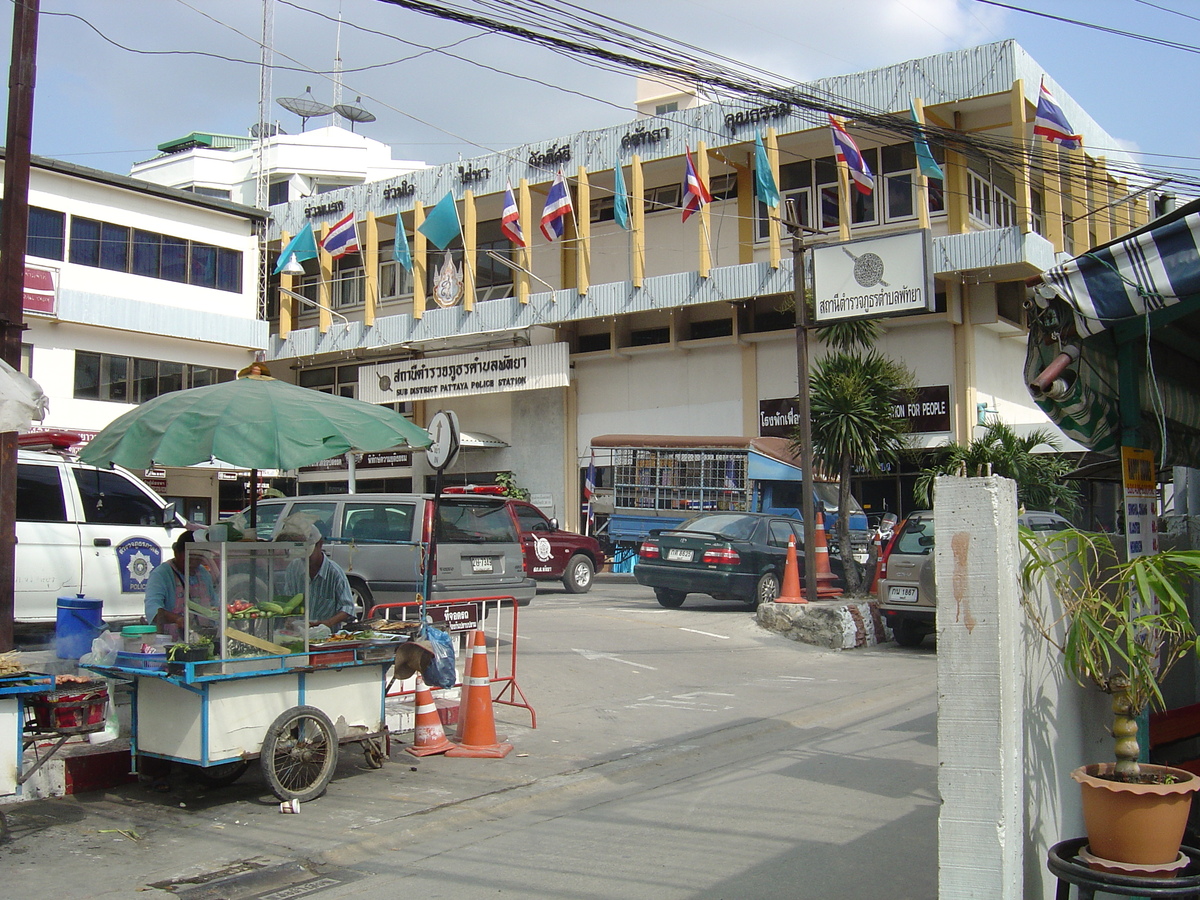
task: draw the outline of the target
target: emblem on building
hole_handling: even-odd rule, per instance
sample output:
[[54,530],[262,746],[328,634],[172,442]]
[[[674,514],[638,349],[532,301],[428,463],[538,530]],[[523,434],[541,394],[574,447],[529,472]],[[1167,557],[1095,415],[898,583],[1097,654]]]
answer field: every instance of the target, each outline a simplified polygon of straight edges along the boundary
[[436,273],[433,289],[433,298],[440,307],[448,308],[456,305],[462,297],[463,291],[463,279],[461,267],[455,267],[451,253],[445,252],[442,266]]

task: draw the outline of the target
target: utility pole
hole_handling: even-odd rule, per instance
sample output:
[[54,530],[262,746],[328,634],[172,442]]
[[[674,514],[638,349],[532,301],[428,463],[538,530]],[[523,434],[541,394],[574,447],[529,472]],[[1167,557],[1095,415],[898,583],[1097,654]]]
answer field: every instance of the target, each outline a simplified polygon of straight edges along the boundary
[[802,513],[804,528],[804,592],[806,599],[812,601],[818,598],[814,551],[815,517],[810,384],[809,342],[810,324],[805,286],[804,260],[805,252],[804,233],[821,233],[800,223],[793,198],[786,201],[786,218],[783,223],[791,231],[794,278],[799,417],[802,478]]
[[[23,309],[25,256],[28,221],[28,199],[39,0],[15,0],[10,68],[3,204],[0,214],[0,353],[8,364],[19,369],[24,326]],[[12,650],[13,645],[16,528],[17,432],[0,433],[0,651]]]

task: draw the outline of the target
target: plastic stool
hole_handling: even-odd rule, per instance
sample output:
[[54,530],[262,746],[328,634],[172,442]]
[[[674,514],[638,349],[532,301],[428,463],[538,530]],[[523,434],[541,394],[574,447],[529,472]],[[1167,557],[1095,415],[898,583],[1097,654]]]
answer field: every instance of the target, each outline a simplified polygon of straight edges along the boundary
[[1200,898],[1200,850],[1184,846],[1179,849],[1189,858],[1188,864],[1175,878],[1152,878],[1111,874],[1094,870],[1077,859],[1080,850],[1087,842],[1087,837],[1061,841],[1048,850],[1047,864],[1050,872],[1058,878],[1055,900],[1068,900],[1071,884],[1077,885],[1078,900],[1093,900],[1096,891],[1128,897],[1156,898],[1161,897]]

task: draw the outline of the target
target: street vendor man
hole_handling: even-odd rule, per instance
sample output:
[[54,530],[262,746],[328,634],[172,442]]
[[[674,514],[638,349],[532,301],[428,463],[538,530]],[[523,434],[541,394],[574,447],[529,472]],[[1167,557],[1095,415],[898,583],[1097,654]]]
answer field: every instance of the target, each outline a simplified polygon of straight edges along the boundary
[[354,612],[354,602],[347,576],[340,566],[325,555],[323,548],[324,537],[317,525],[309,525],[305,533],[299,534],[293,532],[281,533],[276,540],[301,542],[312,546],[306,560],[294,560],[285,572],[285,593],[293,594],[304,591],[304,565],[307,561],[309,583],[308,608],[310,626],[325,625],[333,632],[337,631],[341,624],[352,619]]
[[202,564],[201,555],[193,553],[190,560],[185,559],[187,545],[194,542],[194,531],[183,530],[173,544],[173,557],[154,568],[147,579],[144,600],[144,611],[146,622],[156,626],[159,633],[169,634],[178,639],[182,637],[187,596],[194,604],[215,609],[217,594],[211,571]]

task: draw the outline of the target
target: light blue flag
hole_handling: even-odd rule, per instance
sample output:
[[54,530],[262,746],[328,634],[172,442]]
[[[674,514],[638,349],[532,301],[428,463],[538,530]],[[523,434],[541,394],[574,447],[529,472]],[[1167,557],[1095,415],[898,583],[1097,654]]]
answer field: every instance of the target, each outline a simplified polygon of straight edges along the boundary
[[628,231],[631,227],[627,190],[620,161],[616,160],[614,167],[614,220],[621,228]]
[[405,228],[401,216],[397,214],[396,230],[393,249],[393,259],[407,270],[411,272],[413,268],[413,262]]
[[443,250],[457,237],[461,234],[461,226],[455,201],[452,192],[447,192],[430,213],[422,225],[417,229],[439,249]]
[[[918,129],[918,133],[914,140],[914,146],[918,162],[920,173],[926,177],[944,180],[944,173],[934,158],[922,131]],[[915,108],[915,103],[910,101],[910,109],[913,120],[918,126],[922,126]]]
[[315,237],[311,223],[307,221],[297,235],[284,247],[279,257],[273,274],[279,274],[290,259],[293,254],[300,261],[316,258],[318,254]]
[[771,208],[778,208],[780,203],[780,197],[762,138],[761,133],[756,135],[755,183],[757,199]]

